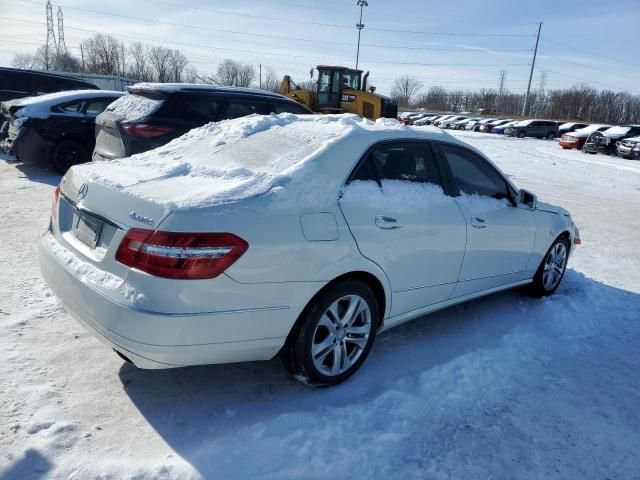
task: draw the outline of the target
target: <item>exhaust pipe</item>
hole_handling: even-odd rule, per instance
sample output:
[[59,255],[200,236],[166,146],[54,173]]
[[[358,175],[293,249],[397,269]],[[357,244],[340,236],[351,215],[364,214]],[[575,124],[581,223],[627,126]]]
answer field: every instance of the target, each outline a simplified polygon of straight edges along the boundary
[[367,90],[367,83],[368,77],[370,72],[368,71],[364,74],[362,82],[361,90],[366,92]]

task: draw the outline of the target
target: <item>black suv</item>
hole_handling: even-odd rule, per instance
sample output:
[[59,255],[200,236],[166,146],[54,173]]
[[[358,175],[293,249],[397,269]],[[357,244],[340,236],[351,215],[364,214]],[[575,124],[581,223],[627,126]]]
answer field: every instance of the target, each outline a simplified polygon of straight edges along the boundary
[[6,152],[14,154],[20,161],[48,161],[59,173],[65,173],[70,166],[91,160],[91,153],[95,144],[95,118],[111,103],[122,96],[122,92],[95,90],[82,90],[57,93],[2,103],[3,107],[8,103],[12,104],[4,110],[10,115],[8,137],[4,142],[3,147]]
[[96,120],[96,145],[93,154],[93,161],[122,158],[159,147],[193,129],[212,122],[255,114],[286,113],[307,114],[313,113],[301,104],[279,94],[261,90],[233,87],[219,87],[207,85],[181,84],[138,84],[127,88],[129,94],[110,105]]
[[524,120],[505,129],[504,134],[509,136],[523,138],[527,137],[544,138],[552,139],[558,137],[559,131],[558,126],[558,122],[543,120]]
[[96,85],[90,83],[79,79],[43,72],[10,68],[4,68],[0,67],[0,103],[2,101],[63,91],[76,90],[99,89]]
[[587,153],[594,154],[598,153],[611,154],[617,153],[616,146],[617,142],[620,142],[625,139],[640,136],[640,125],[624,125],[622,126],[615,126],[601,132],[599,131],[593,132],[586,141],[583,147],[583,153]]

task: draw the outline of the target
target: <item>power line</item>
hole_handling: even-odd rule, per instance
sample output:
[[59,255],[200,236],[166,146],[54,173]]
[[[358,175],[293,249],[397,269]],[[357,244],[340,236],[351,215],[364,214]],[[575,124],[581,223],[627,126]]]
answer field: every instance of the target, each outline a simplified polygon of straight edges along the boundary
[[598,53],[573,46],[559,42],[553,40],[545,39],[545,41],[561,46],[578,51],[589,54],[590,55],[599,57],[626,64],[638,67],[640,67],[640,64],[635,63],[613,57],[607,55],[603,55]]

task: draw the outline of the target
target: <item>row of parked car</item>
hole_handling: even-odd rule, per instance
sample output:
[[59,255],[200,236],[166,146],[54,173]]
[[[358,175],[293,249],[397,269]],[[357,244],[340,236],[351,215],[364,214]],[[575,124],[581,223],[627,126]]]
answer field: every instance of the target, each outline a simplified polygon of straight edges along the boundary
[[112,160],[151,150],[165,144],[191,130],[211,122],[254,114],[284,113],[307,114],[313,113],[302,105],[282,95],[261,90],[186,84],[138,84],[128,88],[128,93],[102,90],[72,90],[5,101],[0,104],[0,113],[4,118],[0,123],[0,142],[4,151],[14,155],[21,161],[46,161],[57,171],[64,173],[73,165],[93,160]]
[[564,149],[579,149],[586,153],[616,154],[624,158],[632,159],[640,158],[640,125],[627,125],[615,126],[603,124],[591,124],[575,122],[561,122],[537,119],[517,120],[506,118],[486,118],[467,115],[453,114],[444,115],[424,112],[417,113],[406,112],[400,114],[398,119],[405,124],[416,125],[433,125],[441,128],[457,130],[464,130],[505,135],[521,138],[530,137],[551,139],[560,138],[559,145]]

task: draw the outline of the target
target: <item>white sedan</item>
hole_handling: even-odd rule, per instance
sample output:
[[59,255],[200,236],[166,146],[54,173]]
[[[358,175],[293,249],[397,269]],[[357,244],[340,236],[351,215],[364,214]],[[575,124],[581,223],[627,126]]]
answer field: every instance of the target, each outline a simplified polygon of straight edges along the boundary
[[72,167],[55,191],[50,224],[40,240],[41,272],[49,285],[76,319],[125,359],[142,368],[166,368],[202,364],[270,359],[279,353],[287,369],[298,379],[314,385],[334,385],[350,377],[366,360],[377,333],[433,311],[505,289],[524,285],[537,296],[553,294],[563,277],[569,255],[581,238],[567,211],[541,202],[528,191],[518,189],[480,152],[440,130],[408,127],[387,119],[375,123],[349,115],[303,116],[283,115],[254,116],[207,125],[153,151],[118,161]]

